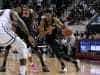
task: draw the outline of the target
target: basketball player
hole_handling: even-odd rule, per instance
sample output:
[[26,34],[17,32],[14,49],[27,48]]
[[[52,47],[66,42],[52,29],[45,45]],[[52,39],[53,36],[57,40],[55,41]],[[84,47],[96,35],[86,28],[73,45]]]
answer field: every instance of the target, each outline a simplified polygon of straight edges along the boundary
[[[79,69],[77,61],[67,56],[66,55],[64,50],[60,48],[60,46],[57,42],[56,40],[58,36],[59,37],[58,35],[57,37],[57,31],[58,33],[57,29],[64,30],[65,29],[66,31],[66,29],[63,24],[58,18],[51,16],[51,14],[46,14],[45,17],[46,24],[45,28],[45,32],[47,30],[48,31],[46,37],[48,43],[51,47],[53,49],[53,53],[55,54],[61,65],[61,68],[63,72],[65,68],[64,60],[65,61],[69,61],[75,64],[75,66],[78,72],[79,70]],[[69,31],[68,32],[70,35]]]
[[[70,53],[71,51],[71,56],[73,56],[74,58],[75,54],[75,42],[76,40],[74,35],[73,32],[72,28],[67,26],[65,30],[64,28],[62,31],[63,39],[61,40],[61,44],[66,47],[69,46],[71,48]],[[73,50],[73,51],[72,52],[72,50]]]
[[[32,23],[34,22],[33,21],[37,22],[36,21],[35,19],[36,17],[36,13],[34,11],[30,10],[31,9],[27,6],[25,4],[22,8],[21,14],[20,12],[19,14],[20,16],[27,26],[27,27],[30,32],[30,33],[33,37],[34,39],[36,35],[34,34],[36,34],[35,30],[37,27],[37,25]],[[49,71],[45,64],[43,60],[42,54],[38,51],[37,47],[38,46],[34,44],[34,47],[32,46],[31,45],[28,40],[27,37],[27,35],[23,32],[22,31],[20,32],[19,33],[20,29],[18,26],[16,31],[19,36],[25,40],[25,42],[29,45],[27,46],[31,46],[33,50],[33,48],[34,48],[33,52],[39,57],[40,62],[42,66],[42,71],[45,72],[49,72]],[[23,33],[23,37],[22,35]],[[37,42],[37,41],[36,40],[36,42]]]
[[31,37],[29,32],[25,24],[14,10],[10,9],[5,9],[1,11],[0,18],[0,47],[8,47],[8,49],[7,50],[11,48],[15,49],[16,50],[17,50],[20,55],[19,57],[20,65],[20,74],[18,75],[26,75],[26,60],[28,57],[29,52],[28,51],[27,47],[23,40],[19,39],[21,38],[17,36],[12,29],[13,28],[12,23],[20,23],[15,25],[18,25],[28,36],[28,38],[31,43],[33,43],[33,38]]
[[75,40],[76,42],[75,37],[73,33],[72,28],[71,28],[67,26],[66,28],[62,30],[63,39],[61,41],[61,45],[63,46],[62,50],[63,48],[65,55],[63,53],[63,57],[66,62],[66,60],[72,62],[75,66],[77,71],[79,71],[79,60],[77,61],[75,57],[75,49],[76,51],[75,44]]

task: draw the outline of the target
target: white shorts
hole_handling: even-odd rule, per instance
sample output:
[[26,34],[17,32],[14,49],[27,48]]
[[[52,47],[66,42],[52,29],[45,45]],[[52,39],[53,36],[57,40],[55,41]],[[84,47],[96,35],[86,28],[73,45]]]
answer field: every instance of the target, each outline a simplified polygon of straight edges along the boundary
[[11,45],[11,50],[15,50],[18,51],[19,55],[18,53],[19,57],[18,55],[19,59],[26,58],[28,57],[29,50],[28,50],[27,46],[21,38],[16,35],[15,37],[15,33],[12,31],[10,32],[8,32],[0,33],[0,46],[2,47],[6,47],[10,45]]
[[11,46],[12,48],[10,49],[18,51],[19,55],[18,53],[18,58],[21,59],[25,58],[26,59],[27,59],[29,52],[29,51],[26,44],[25,44],[23,40],[22,40],[18,37],[17,36],[14,42]]

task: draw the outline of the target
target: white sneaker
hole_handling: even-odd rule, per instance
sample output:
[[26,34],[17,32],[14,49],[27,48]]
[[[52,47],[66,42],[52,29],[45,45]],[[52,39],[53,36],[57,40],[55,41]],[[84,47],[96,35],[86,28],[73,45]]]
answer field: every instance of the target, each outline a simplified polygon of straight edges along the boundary
[[68,71],[66,66],[63,71],[66,72]]
[[64,73],[68,71],[66,66],[64,69],[61,69],[60,73]]
[[80,60],[79,59],[75,60],[77,61],[78,67],[80,67]]

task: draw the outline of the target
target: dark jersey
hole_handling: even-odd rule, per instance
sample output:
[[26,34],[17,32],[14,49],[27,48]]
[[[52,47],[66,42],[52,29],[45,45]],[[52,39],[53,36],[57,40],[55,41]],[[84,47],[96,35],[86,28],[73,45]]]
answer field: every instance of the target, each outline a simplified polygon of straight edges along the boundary
[[48,34],[46,35],[46,39],[49,44],[53,44],[55,40],[57,37],[57,28],[55,28],[52,33],[53,34]]
[[[26,24],[28,29],[31,35],[32,29],[33,31],[32,26],[32,17],[30,13],[29,17],[26,17],[21,14],[19,14],[21,18],[25,23]],[[18,35],[19,36],[27,43],[28,43],[28,39],[26,38],[28,38],[27,34],[22,31],[18,26],[16,29],[16,32]]]

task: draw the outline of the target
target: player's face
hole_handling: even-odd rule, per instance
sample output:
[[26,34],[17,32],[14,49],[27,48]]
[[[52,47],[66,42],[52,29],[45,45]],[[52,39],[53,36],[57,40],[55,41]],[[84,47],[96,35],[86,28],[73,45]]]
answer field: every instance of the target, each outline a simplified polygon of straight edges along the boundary
[[23,10],[23,16],[29,17],[30,11],[29,13],[29,9],[24,7]]

